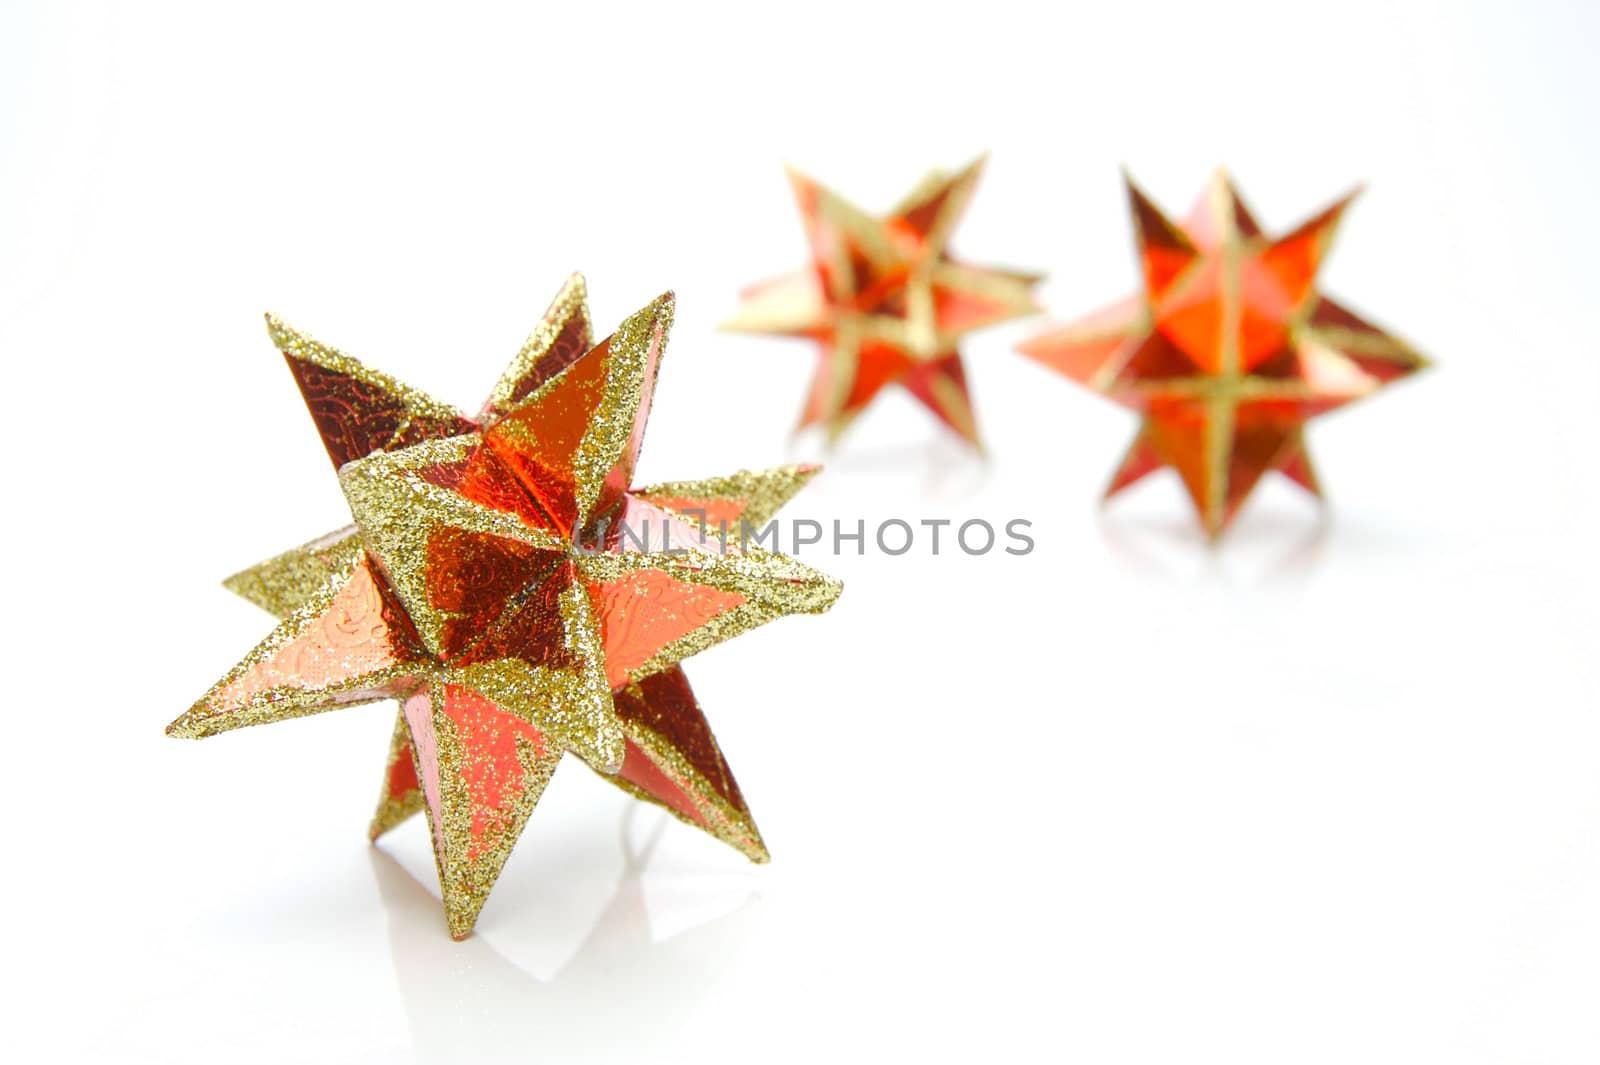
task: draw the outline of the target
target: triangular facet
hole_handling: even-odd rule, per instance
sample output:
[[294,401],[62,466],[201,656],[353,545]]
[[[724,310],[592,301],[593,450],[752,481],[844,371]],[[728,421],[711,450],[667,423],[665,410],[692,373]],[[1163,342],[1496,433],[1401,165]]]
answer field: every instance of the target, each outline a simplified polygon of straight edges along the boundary
[[434,438],[453,436],[474,431],[476,424],[451,407],[293,329],[272,315],[267,316],[268,333],[285,357],[335,468],[370,454]]
[[540,732],[467,687],[436,683],[405,700],[402,711],[415,751],[421,786],[430,818],[436,860],[449,930],[454,939],[467,937],[514,844],[561,758],[561,753]]
[[903,377],[902,384],[913,397],[934,413],[939,420],[969,444],[982,448],[962,360],[958,353],[951,352],[933,360],[913,364]]
[[575,362],[593,347],[592,327],[586,301],[586,287],[582,275],[574,273],[568,279],[492,391],[480,415],[487,423],[497,420],[540,386]]
[[427,807],[417,773],[409,731],[403,709],[398,712],[385,765],[378,804],[369,827],[369,840],[373,841]]
[[404,612],[364,553],[286,619],[167,730],[169,735],[198,738],[239,727],[270,722],[393,696],[415,676],[425,656]]
[[1306,221],[1290,233],[1273,241],[1258,257],[1259,263],[1275,277],[1290,307],[1299,307],[1311,293],[1322,262],[1344,212],[1357,193],[1352,192]]
[[1104,498],[1109,499],[1165,465],[1162,457],[1149,442],[1146,430],[1142,430],[1130,445],[1113,477],[1104,492]]
[[484,433],[484,441],[568,536],[580,531],[591,516],[599,516],[617,503],[628,486],[638,457],[661,354],[671,322],[673,302],[670,292],[626,320],[618,331],[532,393]]
[[1165,216],[1159,209],[1130,178],[1126,178],[1126,188],[1135,225],[1137,246],[1147,294],[1152,301],[1160,299],[1197,256],[1197,250],[1179,226]]
[[766,861],[767,854],[739,788],[681,668],[675,667],[613,693],[617,709],[630,741],[621,771],[608,779],[639,797],[663,806],[675,815],[731,845],[755,861]]

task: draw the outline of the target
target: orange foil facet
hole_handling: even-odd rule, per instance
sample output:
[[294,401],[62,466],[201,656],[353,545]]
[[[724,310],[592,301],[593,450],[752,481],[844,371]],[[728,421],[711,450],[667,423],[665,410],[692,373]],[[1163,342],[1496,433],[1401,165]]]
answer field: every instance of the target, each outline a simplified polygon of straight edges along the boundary
[[1139,295],[1019,345],[1020,352],[1136,411],[1142,425],[1105,492],[1108,498],[1164,467],[1176,470],[1209,537],[1220,536],[1266,472],[1276,471],[1320,498],[1321,491],[1306,449],[1303,427],[1313,417],[1338,409],[1428,365],[1412,348],[1317,291],[1316,276],[1351,196],[1347,196],[1282,237],[1266,236],[1226,176],[1219,174],[1185,221],[1172,221],[1129,180],[1128,187],[1144,290]]
[[750,546],[721,525],[729,518],[763,523],[816,472],[801,466],[637,489],[631,485],[674,305],[668,294],[625,321],[615,335],[593,344],[582,281],[574,275],[474,419],[269,318],[269,331],[288,361],[345,491],[355,523],[230,577],[227,586],[281,617],[279,627],[170,727],[169,734],[194,737],[391,697],[400,701],[370,835],[374,840],[419,811],[429,817],[449,929],[457,938],[467,935],[525,822],[563,755],[573,754],[622,790],[651,802],[761,861],[767,852],[678,662],[702,649],[783,614],[824,612],[840,591],[837,582],[790,559]]
[[981,158],[954,175],[932,173],[898,206],[882,219],[866,213],[810,178],[791,172],[790,179],[808,238],[812,261],[804,270],[747,288],[735,315],[724,327],[736,331],[807,338],[818,344],[818,363],[800,418],[800,427],[821,426],[831,444],[885,388],[898,384],[968,444],[979,446],[979,433],[957,344],[969,332],[1036,311],[1031,293],[1037,274],[970,265],[949,255],[948,243],[978,180],[984,162]]

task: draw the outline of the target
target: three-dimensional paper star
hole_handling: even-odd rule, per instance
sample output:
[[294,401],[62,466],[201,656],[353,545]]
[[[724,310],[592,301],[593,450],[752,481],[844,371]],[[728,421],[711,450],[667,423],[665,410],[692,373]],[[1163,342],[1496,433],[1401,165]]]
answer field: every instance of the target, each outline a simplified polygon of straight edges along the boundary
[[1266,472],[1274,469],[1320,498],[1321,489],[1306,450],[1303,427],[1310,418],[1344,406],[1428,364],[1414,349],[1316,291],[1316,276],[1353,192],[1282,237],[1265,236],[1225,174],[1219,173],[1185,222],[1173,223],[1128,179],[1144,291],[1067,328],[1046,333],[1019,346],[1023,353],[1140,413],[1142,425],[1105,493],[1108,498],[1163,466],[1177,470],[1209,537],[1219,536]]
[[957,341],[972,330],[1037,311],[1030,292],[1039,275],[969,265],[950,257],[947,247],[983,167],[980,158],[953,176],[933,172],[886,218],[876,219],[809,178],[791,171],[789,175],[809,239],[812,261],[808,268],[749,288],[742,295],[740,309],[724,327],[734,331],[804,337],[817,341],[820,358],[798,427],[821,424],[831,444],[886,386],[899,384],[967,442],[979,447],[979,436]]
[[167,731],[190,738],[387,698],[401,702],[370,834],[374,839],[422,808],[428,811],[449,930],[458,939],[468,934],[521,829],[564,752],[574,754],[608,780],[763,862],[767,854],[738,787],[678,664],[686,656],[787,613],[822,613],[839,594],[837,581],[722,531],[722,522],[763,524],[815,471],[801,467],[630,489],[674,303],[669,293],[625,321],[615,334],[593,346],[582,279],[573,276],[475,418],[466,415],[268,318],[269,331],[288,361],[336,469],[356,524],[230,577],[228,586],[284,620]]

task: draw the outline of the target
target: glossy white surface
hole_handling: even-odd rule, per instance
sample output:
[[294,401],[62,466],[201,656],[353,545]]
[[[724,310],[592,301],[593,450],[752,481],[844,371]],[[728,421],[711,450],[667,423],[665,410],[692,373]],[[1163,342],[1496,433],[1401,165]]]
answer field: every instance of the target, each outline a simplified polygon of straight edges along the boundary
[[[995,2],[899,15],[858,4],[682,11],[676,5],[423,15],[274,5],[8,5],[0,15],[0,335],[9,425],[5,478],[8,874],[0,883],[8,1058],[153,1062],[672,1060],[1037,1057],[1116,1063],[1588,1063],[1600,1052],[1600,720],[1596,716],[1599,359],[1595,357],[1594,11],[1581,5],[1105,5],[1083,12]],[[293,386],[259,324],[265,310],[443,397],[474,406],[570,269],[585,269],[602,329],[670,285],[680,296],[640,479],[695,477],[814,456],[783,436],[812,364],[805,346],[714,333],[740,285],[799,264],[803,244],[779,166],[789,160],[870,206],[887,206],[929,166],[986,150],[993,160],[956,245],[970,259],[1048,269],[1044,298],[1059,320],[1123,294],[1135,280],[1118,164],[1179,211],[1224,160],[1268,226],[1288,227],[1360,179],[1368,183],[1326,271],[1326,289],[1434,354],[1440,369],[1314,427],[1310,439],[1334,506],[1324,515],[1284,487],[1263,491],[1219,550],[1204,546],[1173,482],[1154,483],[1102,514],[1093,503],[1132,428],[1127,416],[1007,351],[1040,321],[990,331],[966,348],[991,464],[970,461],[898,398],[872,415],[790,512],[814,519],[1031,518],[1039,548],[1027,557],[803,555],[848,583],[831,616],[786,620],[704,654],[688,668],[775,856],[761,868],[563,765],[468,943],[445,937],[423,827],[412,822],[376,852],[363,839],[392,717],[371,706],[189,744],[160,730],[270,626],[215,583],[232,570],[344,522],[343,502]]]

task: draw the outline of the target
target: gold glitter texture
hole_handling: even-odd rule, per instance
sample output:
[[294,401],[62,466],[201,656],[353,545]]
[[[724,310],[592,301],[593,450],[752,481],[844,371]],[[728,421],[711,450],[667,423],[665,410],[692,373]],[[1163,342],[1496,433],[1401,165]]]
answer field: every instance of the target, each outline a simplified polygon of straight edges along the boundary
[[821,468],[814,465],[792,465],[758,472],[744,471],[725,477],[664,483],[634,489],[632,494],[645,501],[719,528],[726,524],[730,534],[736,535],[742,522],[756,529],[768,522]]
[[348,526],[257,564],[224,580],[224,587],[278,617],[284,617],[302,605],[354,559],[362,549],[359,535],[353,526]]
[[[450,931],[465,936],[562,752],[574,753],[613,783],[763,861],[767,852],[678,663],[684,656],[783,614],[827,610],[839,584],[782,555],[734,547],[716,525],[721,516],[762,523],[815,472],[799,467],[629,490],[673,306],[668,294],[593,347],[581,278],[572,278],[474,420],[270,320],[340,475],[356,523],[228,578],[230,589],[284,618],[276,630],[168,730],[191,737],[383,697],[401,700],[370,835],[375,839],[422,808],[428,810]],[[707,510],[705,527],[678,508]],[[652,529],[656,545],[638,542],[637,531]]]

